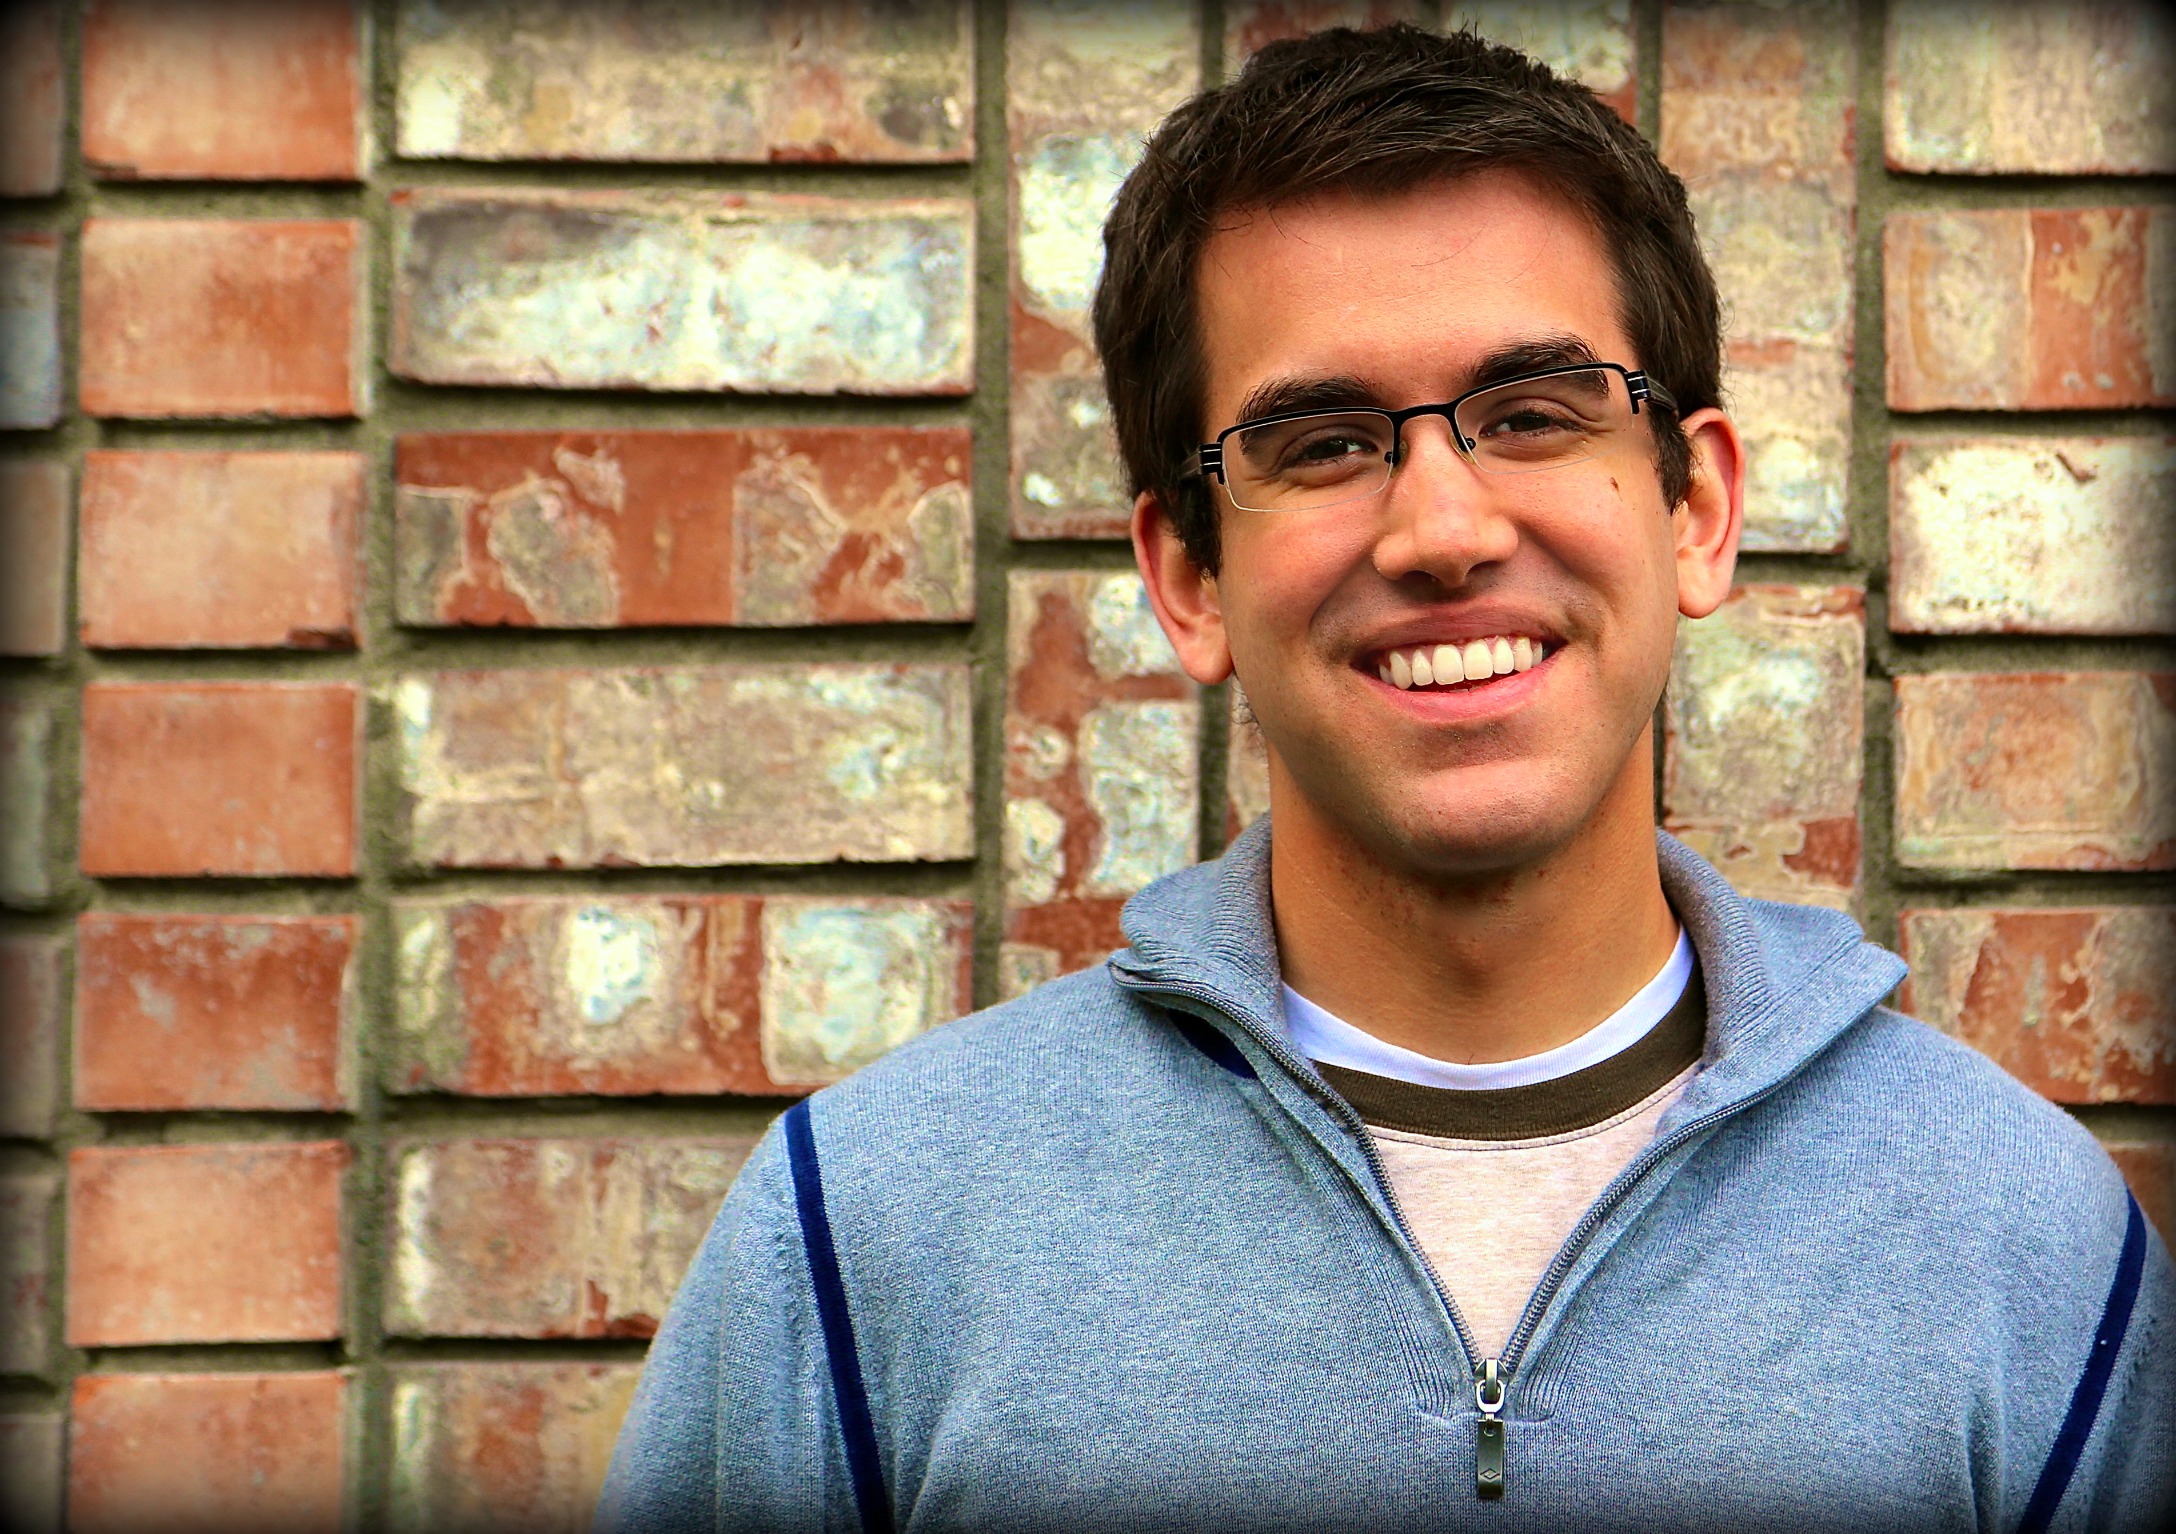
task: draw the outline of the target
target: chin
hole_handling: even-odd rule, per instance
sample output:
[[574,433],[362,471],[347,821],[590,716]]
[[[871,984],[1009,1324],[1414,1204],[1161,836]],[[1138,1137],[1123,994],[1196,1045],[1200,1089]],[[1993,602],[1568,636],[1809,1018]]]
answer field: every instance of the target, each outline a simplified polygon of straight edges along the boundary
[[1506,875],[1544,862],[1574,840],[1596,812],[1600,796],[1566,793],[1554,775],[1539,770],[1517,775],[1513,785],[1485,783],[1496,774],[1473,771],[1443,774],[1416,793],[1384,793],[1354,774],[1346,776],[1325,794],[1314,793],[1315,785],[1300,785],[1320,813],[1343,823],[1347,838],[1367,848],[1372,861],[1427,879],[1462,880]]

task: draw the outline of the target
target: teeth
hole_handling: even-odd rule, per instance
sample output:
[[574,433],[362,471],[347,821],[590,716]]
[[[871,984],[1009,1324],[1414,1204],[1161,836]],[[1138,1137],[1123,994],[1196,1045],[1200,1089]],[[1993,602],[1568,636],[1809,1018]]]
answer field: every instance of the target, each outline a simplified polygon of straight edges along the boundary
[[1470,641],[1460,646],[1448,643],[1389,652],[1378,666],[1378,675],[1387,683],[1405,691],[1415,687],[1449,686],[1527,671],[1543,659],[1548,652],[1543,642],[1524,635],[1503,635]]

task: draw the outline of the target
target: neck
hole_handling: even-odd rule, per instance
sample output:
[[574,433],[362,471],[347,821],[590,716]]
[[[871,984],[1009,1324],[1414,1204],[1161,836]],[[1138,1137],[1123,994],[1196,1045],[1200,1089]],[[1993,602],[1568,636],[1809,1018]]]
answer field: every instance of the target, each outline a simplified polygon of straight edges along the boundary
[[1345,828],[1316,812],[1272,758],[1271,895],[1285,982],[1317,1005],[1386,1042],[1456,1063],[1493,1063],[1539,1053],[1576,1039],[1624,1005],[1664,965],[1676,941],[1678,926],[1663,893],[1654,842],[1651,753],[1642,745],[1586,824],[1567,842],[1530,861],[1490,873],[1452,878],[1387,865]]

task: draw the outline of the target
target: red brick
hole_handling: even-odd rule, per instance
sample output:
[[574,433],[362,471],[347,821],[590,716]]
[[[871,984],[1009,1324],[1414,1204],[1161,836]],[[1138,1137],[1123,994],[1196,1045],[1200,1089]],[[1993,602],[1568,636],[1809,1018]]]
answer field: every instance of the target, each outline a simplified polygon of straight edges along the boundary
[[724,896],[591,897],[397,903],[399,965],[388,1086],[393,1091],[444,1091],[486,1096],[795,1093],[836,1078],[901,1040],[971,1009],[971,905],[965,902]]
[[74,1387],[69,1454],[68,1499],[71,1534],[138,1534],[149,1529],[226,1534],[333,1534],[343,1526],[348,1380],[337,1371],[273,1374],[99,1374],[80,1377]]
[[51,1298],[50,1229],[60,1181],[56,1173],[35,1171],[0,1174],[0,1375],[46,1376],[53,1362]]
[[1008,995],[1097,961],[1124,943],[1117,917],[1126,900],[1149,882],[1194,860],[1198,843],[1200,706],[1196,687],[1185,675],[1154,617],[1138,575],[1128,572],[1013,572],[1009,592],[1005,856],[1006,909],[1001,988]]
[[2176,1104],[2176,907],[1906,910],[1901,915],[1901,952],[1914,968],[1899,1000],[1904,1009],[1969,1042],[2051,1100],[2071,1104],[2120,1102]]
[[55,719],[54,702],[50,694],[10,687],[0,690],[0,905],[34,908],[49,904],[54,892],[52,876],[52,749]]
[[0,1135],[42,1139],[51,1136],[59,1104],[59,1063],[63,943],[55,936],[20,934],[0,937]]
[[429,434],[401,437],[397,453],[398,619],[410,625],[491,624],[569,628],[657,625],[784,625],[966,620],[972,617],[971,438],[960,428],[808,428],[787,430],[584,433],[540,432]]
[[0,197],[48,196],[61,190],[63,121],[66,109],[59,0],[20,0],[0,10]]
[[61,1534],[64,1469],[64,1419],[56,1414],[0,1415],[0,1525],[18,1534]]
[[252,417],[349,417],[362,414],[363,232],[359,221],[93,218],[85,223],[82,239],[80,397],[83,410],[94,416],[157,418]]
[[459,1363],[397,1366],[392,1370],[392,1502],[394,1527],[419,1530],[459,1530],[466,1534],[517,1534],[584,1527],[597,1501],[618,1433],[642,1369],[634,1363]]
[[341,1141],[77,1149],[69,1154],[66,1340],[78,1347],[253,1341],[321,1341],[342,1335],[341,1183],[351,1152]]
[[2176,676],[2132,671],[2006,674],[1933,674],[1896,679],[1896,830],[1898,860],[1908,867],[1955,869],[2054,869],[2149,870],[2176,867],[2176,799],[2167,789],[2176,779]]
[[357,918],[342,916],[295,918],[88,914],[77,918],[75,1104],[86,1111],[211,1109],[336,1110],[351,1106],[349,1040]]
[[2078,209],[1950,211],[1891,214],[1884,231],[1884,255],[1888,401],[1893,410],[1982,409],[2005,410],[2122,408],[2176,405],[2176,353],[2166,341],[2176,323],[2168,305],[2176,275],[2176,235],[2170,211],[2141,206]]
[[457,1140],[395,1146],[384,1311],[386,1331],[400,1336],[645,1337],[653,1335],[733,1178],[755,1144],[752,1138],[695,1139],[552,1139]]
[[359,695],[353,684],[338,683],[92,683],[84,690],[81,867],[93,877],[221,875],[346,877],[354,873]]
[[39,230],[0,230],[0,429],[41,429],[57,425],[62,420],[59,315],[59,235]]
[[353,648],[359,598],[358,534],[365,501],[365,459],[346,452],[93,452],[86,455],[80,511],[79,620],[84,644],[96,648]]
[[0,463],[0,656],[51,656],[64,650],[69,512],[69,478],[66,464],[50,460],[22,460]]
[[2104,1147],[2121,1170],[2146,1216],[2160,1232],[2165,1242],[2176,1241],[2176,1146],[2164,1141],[2149,1142],[2111,1142]]

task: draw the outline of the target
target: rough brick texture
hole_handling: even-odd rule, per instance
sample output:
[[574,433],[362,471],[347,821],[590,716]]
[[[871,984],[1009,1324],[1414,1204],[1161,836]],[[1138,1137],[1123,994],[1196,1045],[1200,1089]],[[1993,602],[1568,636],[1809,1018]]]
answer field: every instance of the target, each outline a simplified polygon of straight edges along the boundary
[[2142,207],[1907,212],[1889,216],[1883,246],[1888,405],[1895,410],[1981,409],[1986,410],[2096,409],[2176,405],[2176,234],[2170,210]]
[[359,177],[364,84],[359,0],[86,0],[82,37],[82,153],[95,175],[108,179],[353,180]]
[[2176,633],[2176,478],[2176,437],[2009,437],[1912,440],[1892,446],[1890,458],[1890,627],[1900,633],[2004,632],[2139,635]]
[[77,1148],[68,1159],[66,1336],[72,1346],[89,1347],[198,1342],[330,1340],[342,1334],[341,1184],[351,1156],[344,1142],[321,1142]]
[[77,1107],[91,1111],[212,1109],[337,1110],[352,1105],[350,1063],[355,951],[360,924],[355,917],[225,917],[89,913],[77,919],[74,1094]]
[[82,409],[93,416],[156,418],[275,417],[349,417],[363,413],[362,327],[363,232],[360,223],[344,220],[117,218],[90,218],[83,227],[79,391]]
[[58,1413],[0,1415],[0,1519],[8,1529],[24,1534],[60,1534],[63,1504],[65,1421]]
[[0,429],[30,429],[54,426],[62,416],[58,289],[59,237],[40,231],[10,230],[0,233]]
[[359,593],[358,541],[367,491],[363,455],[344,452],[93,452],[86,454],[80,511],[79,620],[84,644],[96,648],[351,648],[355,642]]
[[1009,595],[1005,810],[1005,927],[1001,987],[1009,995],[1097,960],[1123,943],[1117,916],[1125,900],[1154,879],[1194,860],[1198,836],[1200,704],[1152,613],[1140,577],[1131,573],[1014,573]]
[[395,271],[388,367],[420,382],[628,389],[896,395],[963,394],[972,384],[972,205],[954,198],[886,199],[685,192],[412,191],[393,196]]
[[1890,0],[1887,10],[1884,116],[1887,162],[1896,170],[1978,174],[2166,174],[2176,170],[2176,87],[2168,67],[2176,51],[2176,31],[2165,8],[2145,0],[2020,0],[1994,5],[1959,4],[1956,0]]
[[1906,866],[1935,869],[2168,869],[2176,862],[2176,678],[2140,671],[2012,674],[1930,674],[1896,679],[1896,854]]
[[83,872],[96,877],[221,875],[346,877],[355,867],[359,698],[352,683],[92,683],[83,695],[83,788],[79,855]]
[[0,463],[0,656],[52,656],[65,646],[66,583],[69,535],[69,472],[66,463],[53,460],[22,460]]
[[46,1376],[53,1361],[50,1250],[51,1219],[59,1189],[59,1175],[45,1171],[13,1171],[0,1175],[0,1375]]
[[786,625],[965,620],[973,616],[971,441],[966,430],[946,428],[803,429],[768,431],[434,434],[402,437],[397,458],[398,616],[410,625],[503,625],[576,628],[658,625]]
[[61,42],[61,0],[18,0],[0,12],[0,197],[41,197],[60,191],[66,91]]
[[54,734],[54,708],[50,695],[0,688],[0,906],[37,907],[47,904],[53,895],[51,754]]
[[10,934],[0,937],[0,1137],[45,1138],[52,1134],[59,1105],[63,940],[53,935]]
[[2165,1242],[2176,1229],[2176,1146],[2164,1141],[2110,1142],[2106,1147],[2122,1172],[2146,1215],[2160,1231]]
[[614,1443],[641,1371],[629,1363],[467,1363],[399,1366],[391,1372],[395,1434],[391,1527],[416,1534],[458,1529],[467,1534],[532,1534],[536,1530],[570,1528],[597,1502]]
[[965,160],[973,154],[972,8],[967,0],[918,0],[887,7],[841,6],[798,0],[783,5],[651,4],[632,12],[563,0],[505,0],[483,5],[448,6],[403,0],[398,19],[397,142],[409,158],[671,162],[820,161],[915,162]]
[[384,1327],[394,1335],[489,1337],[647,1337],[653,1334],[733,1177],[753,1147],[752,1139],[464,1139],[395,1147],[392,1159],[394,1188],[384,1305]]
[[234,1534],[336,1534],[343,1526],[349,1380],[341,1372],[92,1374],[76,1381],[70,1427],[68,1491],[69,1528],[82,1534],[140,1534],[146,1530],[230,1531]]

